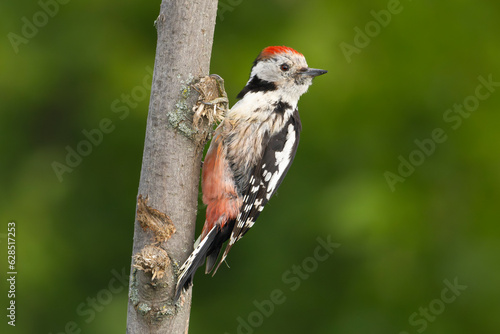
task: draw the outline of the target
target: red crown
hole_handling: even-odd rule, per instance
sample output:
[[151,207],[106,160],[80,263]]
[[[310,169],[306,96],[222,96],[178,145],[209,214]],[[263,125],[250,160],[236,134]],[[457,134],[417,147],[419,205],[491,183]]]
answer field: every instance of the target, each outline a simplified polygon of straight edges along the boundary
[[299,55],[303,55],[302,54],[295,50],[289,47],[283,46],[269,46],[264,49],[261,53],[259,57],[260,59],[272,57],[274,55],[282,53],[291,53]]

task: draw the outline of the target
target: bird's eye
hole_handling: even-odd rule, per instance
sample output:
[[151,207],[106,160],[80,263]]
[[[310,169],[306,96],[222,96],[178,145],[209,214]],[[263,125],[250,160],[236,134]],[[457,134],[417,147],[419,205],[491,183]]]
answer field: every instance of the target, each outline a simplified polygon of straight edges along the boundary
[[288,64],[285,63],[281,65],[280,68],[281,70],[285,72],[289,70],[289,68],[290,68]]

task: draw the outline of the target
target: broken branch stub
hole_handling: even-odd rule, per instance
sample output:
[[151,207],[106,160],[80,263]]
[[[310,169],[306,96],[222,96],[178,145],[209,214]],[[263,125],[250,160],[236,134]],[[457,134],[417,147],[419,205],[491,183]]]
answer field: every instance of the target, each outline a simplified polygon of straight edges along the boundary
[[143,199],[142,195],[139,194],[137,204],[137,219],[144,231],[148,229],[152,231],[155,237],[155,241],[159,243],[166,242],[176,231],[175,227],[172,221],[166,214],[155,209],[147,205],[148,198]]
[[165,275],[167,269],[170,265],[171,261],[166,251],[159,247],[151,245],[146,245],[140,252],[134,255],[134,259],[133,266],[145,272],[151,272],[152,276],[151,280],[160,279]]
[[229,102],[224,87],[224,80],[219,75],[214,74],[202,78],[197,82],[191,86],[199,93],[198,100],[193,107],[194,114],[193,117],[193,127],[201,136],[200,141],[204,142],[209,138],[213,129],[213,125],[222,121],[226,114]]

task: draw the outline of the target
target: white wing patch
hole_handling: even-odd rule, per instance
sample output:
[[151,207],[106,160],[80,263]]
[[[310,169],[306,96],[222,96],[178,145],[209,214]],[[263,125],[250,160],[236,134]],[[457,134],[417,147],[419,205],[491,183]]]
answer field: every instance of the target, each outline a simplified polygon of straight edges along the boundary
[[280,179],[287,167],[290,163],[293,146],[296,140],[295,129],[293,124],[289,124],[285,144],[282,151],[278,152],[275,152],[275,163],[277,170],[274,174],[268,173],[265,176],[265,180],[269,179],[266,197],[269,200],[275,189]]

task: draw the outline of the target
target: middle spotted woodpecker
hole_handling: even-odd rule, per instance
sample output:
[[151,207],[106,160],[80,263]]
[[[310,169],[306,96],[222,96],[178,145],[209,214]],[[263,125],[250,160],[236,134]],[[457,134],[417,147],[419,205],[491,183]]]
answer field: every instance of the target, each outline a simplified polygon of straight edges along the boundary
[[[226,117],[217,128],[203,164],[202,175],[203,202],[207,205],[205,222],[201,235],[199,244],[181,267],[176,289],[175,300],[179,297],[182,289],[190,283],[198,267],[206,261],[206,273],[217,270],[226,257],[231,248],[253,225],[266,204],[279,187],[292,163],[298,146],[301,124],[297,107],[300,96],[307,91],[314,77],[327,73],[326,70],[309,68],[303,55],[291,48],[282,46],[272,46],[264,49],[254,61],[249,80],[237,97],[239,101],[228,111]],[[222,245],[230,239],[216,268],[215,267]]]

